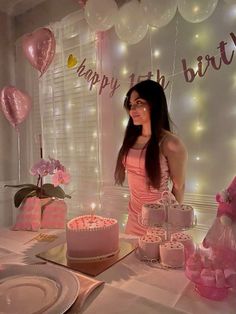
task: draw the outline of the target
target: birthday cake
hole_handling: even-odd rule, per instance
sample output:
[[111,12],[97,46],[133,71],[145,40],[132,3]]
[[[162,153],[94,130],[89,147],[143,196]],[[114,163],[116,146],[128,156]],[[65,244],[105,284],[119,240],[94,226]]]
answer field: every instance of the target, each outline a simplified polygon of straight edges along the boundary
[[152,226],[162,226],[164,223],[166,219],[166,215],[165,206],[162,204],[154,203],[152,204],[145,204],[142,206],[141,217],[141,221],[143,225]]
[[162,244],[162,240],[160,237],[151,235],[145,235],[139,238],[139,251],[142,257],[145,258],[152,260],[152,259],[157,260],[159,257],[159,246],[161,242]]
[[119,228],[117,220],[112,218],[105,218],[100,216],[94,215],[85,215],[74,218],[67,223],[66,230],[67,252],[67,258],[70,260],[83,260],[100,259],[109,257],[118,253],[119,251]]

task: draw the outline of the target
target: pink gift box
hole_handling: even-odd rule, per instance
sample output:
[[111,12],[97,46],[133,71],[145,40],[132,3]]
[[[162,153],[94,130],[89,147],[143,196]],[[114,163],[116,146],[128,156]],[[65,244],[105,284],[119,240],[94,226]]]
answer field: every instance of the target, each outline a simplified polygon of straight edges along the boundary
[[64,200],[50,199],[46,199],[45,203],[42,206],[42,211],[41,228],[50,229],[60,229],[65,228],[66,219],[67,213],[67,206]]
[[19,209],[19,212],[17,216],[15,225],[12,228],[12,230],[20,230],[37,231],[40,229],[41,225],[41,202],[39,198],[35,197],[29,197],[24,200]]

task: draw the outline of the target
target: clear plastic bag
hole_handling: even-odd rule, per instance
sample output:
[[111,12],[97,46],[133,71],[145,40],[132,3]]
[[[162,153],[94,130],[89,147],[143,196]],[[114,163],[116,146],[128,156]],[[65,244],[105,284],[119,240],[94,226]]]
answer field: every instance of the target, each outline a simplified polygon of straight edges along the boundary
[[219,264],[226,266],[231,266],[236,267],[236,226],[235,222],[230,225],[226,225],[222,224],[219,217],[217,217],[207,233],[203,241],[203,246],[206,248],[211,248],[213,253]]

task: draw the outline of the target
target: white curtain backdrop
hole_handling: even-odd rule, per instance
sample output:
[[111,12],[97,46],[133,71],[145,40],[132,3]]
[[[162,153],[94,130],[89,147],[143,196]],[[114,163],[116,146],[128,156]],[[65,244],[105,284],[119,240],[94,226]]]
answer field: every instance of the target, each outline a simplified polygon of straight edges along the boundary
[[20,130],[21,140],[21,151],[20,155],[21,173],[21,182],[25,183],[33,180],[28,171],[36,160],[40,160],[39,134],[42,134],[43,152],[43,158],[53,157],[60,160],[67,169],[71,175],[70,185],[63,187],[67,194],[71,194],[72,199],[67,201],[69,212],[68,219],[82,213],[90,213],[91,202],[96,204],[96,210],[100,212],[100,179],[99,142],[97,102],[97,95],[96,90],[90,91],[87,83],[84,79],[77,76],[77,67],[67,68],[68,55],[73,54],[78,60],[78,66],[85,57],[86,63],[91,69],[95,70],[97,62],[96,43],[96,36],[89,29],[81,10],[68,16],[61,21],[48,26],[54,33],[57,45],[54,60],[45,74],[39,80],[37,70],[32,68],[22,53],[21,40],[16,42],[16,71],[17,85],[28,92],[33,99],[33,107],[30,115]]

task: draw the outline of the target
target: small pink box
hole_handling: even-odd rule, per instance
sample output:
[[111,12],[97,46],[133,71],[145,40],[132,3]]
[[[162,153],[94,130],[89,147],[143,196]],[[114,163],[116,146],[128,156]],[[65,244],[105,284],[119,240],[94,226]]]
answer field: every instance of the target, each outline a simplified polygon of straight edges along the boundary
[[41,228],[50,229],[61,229],[65,228],[67,213],[67,206],[64,200],[51,199],[42,206],[42,213]]
[[12,230],[22,230],[33,231],[37,231],[40,229],[41,225],[41,202],[39,198],[37,197],[29,197],[24,200],[19,209],[19,212],[17,216],[15,225],[12,228]]

